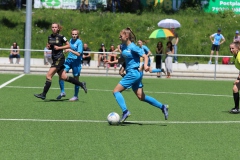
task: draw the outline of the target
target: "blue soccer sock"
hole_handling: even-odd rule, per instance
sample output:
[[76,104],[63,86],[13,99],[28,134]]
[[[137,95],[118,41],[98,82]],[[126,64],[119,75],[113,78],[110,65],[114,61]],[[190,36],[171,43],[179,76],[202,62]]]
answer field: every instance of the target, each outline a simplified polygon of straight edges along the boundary
[[126,106],[124,98],[120,92],[116,92],[112,93],[114,94],[116,100],[122,111],[123,112],[127,110],[127,106]]
[[162,103],[161,103],[152,97],[145,95],[145,97],[144,101],[158,108],[162,108]]
[[64,80],[59,80],[59,84],[61,92],[61,93],[65,93],[64,86]]
[[152,69],[152,73],[162,72],[161,71],[161,69]]
[[74,92],[74,96],[77,97],[78,97],[79,89],[80,87],[76,85],[75,84]]

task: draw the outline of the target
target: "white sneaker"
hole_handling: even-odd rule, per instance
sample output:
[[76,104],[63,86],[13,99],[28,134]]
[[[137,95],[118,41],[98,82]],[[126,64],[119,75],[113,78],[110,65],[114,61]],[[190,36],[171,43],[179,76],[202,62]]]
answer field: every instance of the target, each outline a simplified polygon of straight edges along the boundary
[[71,99],[68,100],[71,101],[78,101],[78,97],[74,97],[76,96],[72,97]]
[[209,60],[208,64],[212,64],[211,60],[210,62]]

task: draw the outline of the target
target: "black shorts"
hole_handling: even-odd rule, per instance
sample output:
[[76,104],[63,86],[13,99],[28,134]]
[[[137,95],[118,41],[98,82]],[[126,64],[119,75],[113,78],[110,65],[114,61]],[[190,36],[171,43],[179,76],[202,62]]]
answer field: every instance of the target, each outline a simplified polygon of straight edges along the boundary
[[212,46],[211,50],[214,51],[214,50],[219,51],[220,47],[220,45],[218,45],[212,44]]
[[66,67],[64,67],[65,57],[62,57],[56,60],[53,60],[53,62],[51,66],[51,68],[57,68],[57,72],[60,71]]

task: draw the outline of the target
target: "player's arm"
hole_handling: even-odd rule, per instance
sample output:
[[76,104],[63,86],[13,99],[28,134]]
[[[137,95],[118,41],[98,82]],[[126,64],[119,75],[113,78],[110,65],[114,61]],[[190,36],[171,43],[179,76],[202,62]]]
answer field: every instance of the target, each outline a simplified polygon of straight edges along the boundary
[[142,55],[142,56],[144,60],[144,69],[146,72],[149,71],[148,62],[148,56],[145,54]]
[[219,43],[221,44],[225,42],[225,38],[223,37],[221,42]]

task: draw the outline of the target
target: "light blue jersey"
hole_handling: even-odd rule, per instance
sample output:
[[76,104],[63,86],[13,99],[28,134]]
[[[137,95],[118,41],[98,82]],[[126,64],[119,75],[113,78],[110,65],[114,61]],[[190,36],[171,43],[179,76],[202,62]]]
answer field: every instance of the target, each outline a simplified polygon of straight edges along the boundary
[[143,53],[139,47],[133,43],[129,44],[128,46],[124,44],[122,46],[122,52],[121,56],[125,59],[126,66],[125,71],[126,69],[126,72],[131,69],[138,68],[139,68],[140,62],[140,57],[144,56],[143,55]]
[[[147,55],[150,50],[147,46],[143,45],[140,47],[143,53]],[[151,59],[150,58],[148,59],[148,65],[150,67],[151,64]],[[142,64],[144,64],[143,62]],[[149,56],[148,57],[149,57]]]
[[213,44],[216,45],[220,45],[221,40],[224,39],[225,39],[223,35],[218,33],[215,33],[211,35],[212,38],[213,36],[214,40]]
[[64,70],[67,72],[69,72],[70,69],[72,69],[73,76],[79,76],[81,71],[81,66],[83,51],[83,44],[81,40],[79,39],[73,40],[75,39],[70,39],[70,48],[75,51],[76,51],[81,54],[79,55],[81,56],[78,56],[73,53],[69,52],[68,55],[67,59],[66,59],[64,64],[65,68]]
[[70,52],[69,53],[67,58],[75,59],[79,59],[82,60],[83,46],[83,44],[81,40],[79,39],[77,39],[75,40],[71,38],[69,42],[70,44],[70,48],[73,50],[78,52],[79,54],[80,52],[80,56],[78,56]]
[[142,49],[143,53],[145,53],[147,55],[149,51],[150,51],[148,47],[144,45],[141,46],[143,47],[139,47]]

